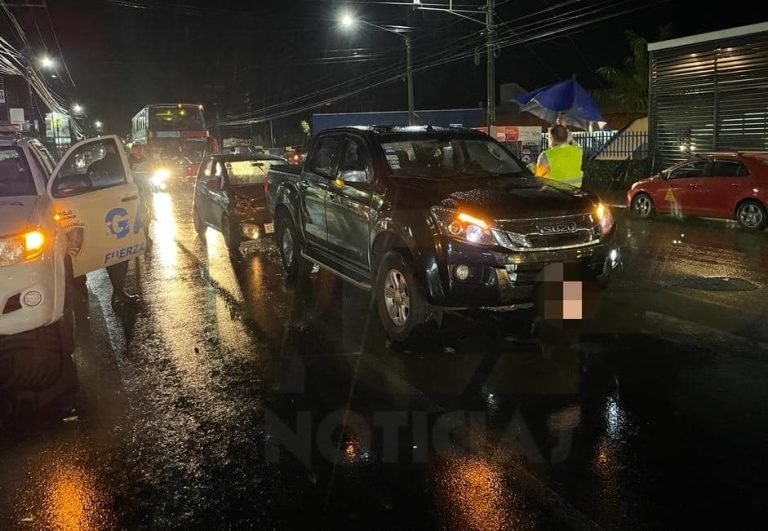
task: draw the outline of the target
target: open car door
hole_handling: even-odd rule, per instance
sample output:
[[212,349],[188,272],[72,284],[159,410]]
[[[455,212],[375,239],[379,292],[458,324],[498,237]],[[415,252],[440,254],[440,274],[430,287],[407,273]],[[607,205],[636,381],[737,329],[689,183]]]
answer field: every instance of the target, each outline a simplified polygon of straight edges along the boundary
[[53,199],[55,215],[61,229],[67,233],[72,260],[74,277],[78,277],[88,272],[128,260],[144,252],[146,245],[142,216],[144,208],[136,185],[133,181],[128,161],[118,137],[111,135],[81,141],[70,148],[55,168],[47,186],[48,195]]

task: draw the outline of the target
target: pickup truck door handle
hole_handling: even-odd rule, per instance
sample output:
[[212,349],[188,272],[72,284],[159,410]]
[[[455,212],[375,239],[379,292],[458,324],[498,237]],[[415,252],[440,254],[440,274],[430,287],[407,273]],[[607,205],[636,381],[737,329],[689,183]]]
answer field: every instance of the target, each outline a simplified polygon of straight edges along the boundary
[[129,202],[138,200],[138,195],[132,195],[130,196],[126,196],[121,199],[122,202]]
[[738,183],[731,183],[730,186],[736,188],[740,187],[741,185]]

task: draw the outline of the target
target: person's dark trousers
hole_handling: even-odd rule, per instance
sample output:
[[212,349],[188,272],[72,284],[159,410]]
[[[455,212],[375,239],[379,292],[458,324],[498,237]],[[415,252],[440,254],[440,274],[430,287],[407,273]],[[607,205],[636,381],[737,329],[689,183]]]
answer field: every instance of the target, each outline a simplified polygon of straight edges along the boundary
[[112,301],[115,302],[132,302],[136,301],[138,297],[134,295],[130,295],[125,292],[125,280],[129,265],[129,261],[124,261],[106,268],[113,288]]

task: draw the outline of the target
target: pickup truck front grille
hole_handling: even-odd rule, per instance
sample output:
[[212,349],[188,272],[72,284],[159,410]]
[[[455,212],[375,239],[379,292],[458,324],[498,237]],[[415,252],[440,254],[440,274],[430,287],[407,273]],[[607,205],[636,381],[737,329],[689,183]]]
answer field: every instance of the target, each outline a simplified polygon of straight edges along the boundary
[[594,240],[591,231],[583,230],[577,232],[569,233],[548,235],[530,234],[526,238],[532,248],[566,247],[585,244]]
[[558,249],[590,245],[599,241],[600,231],[597,223],[589,213],[557,217],[510,220],[497,220],[497,226],[504,232],[515,247],[521,247],[527,251]]

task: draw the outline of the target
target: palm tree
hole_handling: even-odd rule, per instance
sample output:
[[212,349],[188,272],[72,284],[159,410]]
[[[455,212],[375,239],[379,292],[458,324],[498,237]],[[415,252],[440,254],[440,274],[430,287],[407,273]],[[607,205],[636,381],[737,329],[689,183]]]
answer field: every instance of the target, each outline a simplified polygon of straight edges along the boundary
[[[596,99],[605,106],[615,107],[624,111],[636,111],[647,112],[648,104],[649,64],[648,41],[631,30],[625,32],[632,54],[625,59],[623,67],[604,66],[597,69],[597,74],[613,87],[595,92]],[[670,26],[659,28],[659,40],[665,40],[671,38],[672,32]]]

